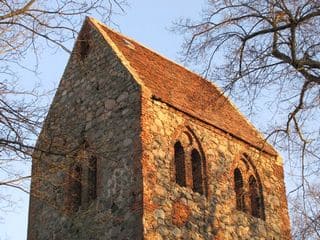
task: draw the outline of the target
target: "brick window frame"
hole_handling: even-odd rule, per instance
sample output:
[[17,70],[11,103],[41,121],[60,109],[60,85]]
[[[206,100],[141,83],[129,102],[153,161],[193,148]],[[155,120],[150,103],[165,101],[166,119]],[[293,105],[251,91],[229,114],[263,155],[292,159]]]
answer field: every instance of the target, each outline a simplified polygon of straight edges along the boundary
[[239,168],[235,168],[234,173],[234,189],[236,196],[236,206],[237,210],[241,211],[246,212],[245,196],[244,185],[242,174],[240,169]]
[[258,218],[263,218],[264,214],[264,207],[262,199],[261,192],[259,189],[259,187],[258,183],[256,179],[252,174],[249,178],[249,189],[250,205],[251,209],[250,210],[251,215]]
[[[174,134],[174,139],[171,144],[170,148],[170,152],[172,152],[172,177],[173,181],[180,186],[188,188],[202,195],[208,196],[207,171],[206,160],[204,152],[201,143],[196,135],[192,129],[188,126],[186,127],[181,127],[177,129],[176,134]],[[181,170],[177,164],[176,153],[176,149],[177,143],[181,144],[184,152],[184,164],[179,165],[184,169]],[[185,170],[185,181],[183,180],[183,184],[177,180],[179,179],[179,174]]]
[[[265,220],[265,211],[263,195],[263,190],[261,180],[257,170],[251,158],[245,153],[241,155],[240,159],[236,161],[234,168],[233,174],[234,180],[235,202],[235,206],[237,210],[247,213],[256,218],[261,218],[259,219]],[[236,181],[239,177],[238,176],[240,172],[242,179],[242,186],[238,182],[238,186]]]
[[175,174],[175,182],[179,185],[183,187],[186,187],[186,175],[185,156],[185,152],[183,146],[182,146],[180,141],[177,141],[174,145],[174,156]]
[[193,191],[202,194],[204,193],[203,182],[203,174],[202,169],[203,162],[202,162],[200,154],[197,149],[193,149],[191,153],[192,174],[193,182]]

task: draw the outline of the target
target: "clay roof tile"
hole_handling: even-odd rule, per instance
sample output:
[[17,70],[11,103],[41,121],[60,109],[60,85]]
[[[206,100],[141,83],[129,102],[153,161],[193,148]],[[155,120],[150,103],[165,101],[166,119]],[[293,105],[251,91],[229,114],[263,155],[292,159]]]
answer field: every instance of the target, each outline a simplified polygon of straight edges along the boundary
[[133,40],[114,31],[92,18],[88,18],[88,21],[92,23],[103,35],[111,47],[115,50],[116,54],[130,66],[129,71],[134,71],[134,75],[140,80],[143,87],[147,88],[156,98],[213,126],[251,145],[258,149],[273,155],[278,155],[272,146],[267,143],[264,138],[259,132],[220,91],[217,86],[198,75],[147,48]]

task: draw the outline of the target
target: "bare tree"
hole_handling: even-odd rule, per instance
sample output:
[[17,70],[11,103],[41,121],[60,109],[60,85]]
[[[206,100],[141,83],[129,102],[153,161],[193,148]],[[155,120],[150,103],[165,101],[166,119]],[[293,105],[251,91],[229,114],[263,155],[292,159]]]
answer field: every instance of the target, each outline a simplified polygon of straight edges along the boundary
[[25,180],[29,180],[29,176],[23,175],[17,167],[17,163],[26,162],[30,161],[30,157],[33,150],[36,137],[38,134],[45,114],[47,110],[46,104],[43,100],[38,88],[23,90],[19,86],[22,80],[17,73],[19,69],[27,67],[22,64],[24,60],[33,56],[33,61],[36,63],[34,68],[28,69],[36,74],[37,70],[39,56],[45,48],[56,48],[57,51],[62,50],[69,52],[70,40],[74,39],[86,15],[94,15],[104,21],[111,22],[111,14],[122,13],[127,4],[126,0],[79,0],[75,1],[65,0],[59,0],[55,1],[47,0],[42,1],[34,0],[4,0],[0,2],[0,82],[0,188],[11,187],[27,192],[28,190],[28,185]]
[[308,183],[314,177],[318,177],[320,166],[320,126],[319,122],[320,110],[320,2],[316,0],[263,0],[259,1],[247,0],[209,0],[200,20],[182,19],[175,24],[174,30],[185,35],[185,41],[182,54],[186,63],[192,62],[200,64],[206,77],[222,85],[225,91],[238,100],[245,104],[247,113],[253,113],[262,116],[265,120],[265,131],[269,139],[280,149],[287,151],[291,166],[297,167],[299,171],[297,189],[302,190],[301,198],[305,200],[308,196]]
[[292,219],[291,217],[292,225],[292,234],[294,239],[306,240],[307,239],[320,239],[320,192],[317,184],[312,184],[307,190],[304,194],[308,195],[302,203],[299,198],[299,193],[290,199],[290,204]]

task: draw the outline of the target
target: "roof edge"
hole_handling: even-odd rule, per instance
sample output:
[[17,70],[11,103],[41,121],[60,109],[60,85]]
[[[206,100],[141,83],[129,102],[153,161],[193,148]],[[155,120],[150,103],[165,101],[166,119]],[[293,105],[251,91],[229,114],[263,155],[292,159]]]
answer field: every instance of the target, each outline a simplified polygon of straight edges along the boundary
[[[152,97],[153,93],[144,83],[139,76],[139,75],[130,64],[130,63],[122,53],[121,51],[113,41],[108,35],[102,28],[102,26],[107,28],[111,31],[120,36],[133,42],[154,53],[173,64],[174,64],[196,76],[200,78],[201,80],[206,82],[213,86],[221,95],[231,106],[247,123],[257,134],[263,143],[264,142],[269,147],[278,155],[279,155],[278,151],[272,145],[268,143],[267,139],[243,113],[239,109],[231,99],[225,95],[224,91],[218,86],[214,83],[203,77],[197,73],[174,61],[161,54],[139,42],[112,29],[106,26],[105,24],[94,18],[87,16],[86,20],[94,26],[100,33],[115,52],[124,66],[126,67],[133,77],[142,88],[146,92],[148,97]],[[225,130],[223,131],[233,134],[226,130]],[[241,137],[242,141],[248,142],[243,139]],[[275,154],[269,153],[273,155]]]
[[[165,104],[170,107],[199,121],[205,124],[213,127],[218,130],[223,132],[244,143],[249,145],[257,150],[270,155],[271,156],[276,157],[280,156],[279,154],[266,140],[262,139],[260,143],[254,144],[249,141],[247,141],[243,138],[232,133],[216,125],[209,120],[194,115],[186,110],[183,110],[176,106],[165,101],[153,94],[152,97],[153,100],[158,101]],[[271,147],[272,151],[268,150],[265,146]]]
[[113,50],[115,53],[119,58],[122,64],[126,67],[129,72],[133,77],[136,81],[138,85],[139,85],[144,89],[146,93],[151,96],[152,94],[150,89],[146,86],[145,85],[136,72],[133,67],[131,67],[130,63],[122,53],[117,46],[102,28],[102,27],[106,25],[94,18],[87,16],[85,21],[86,21],[90,24],[96,29],[98,30],[98,31],[103,37]]

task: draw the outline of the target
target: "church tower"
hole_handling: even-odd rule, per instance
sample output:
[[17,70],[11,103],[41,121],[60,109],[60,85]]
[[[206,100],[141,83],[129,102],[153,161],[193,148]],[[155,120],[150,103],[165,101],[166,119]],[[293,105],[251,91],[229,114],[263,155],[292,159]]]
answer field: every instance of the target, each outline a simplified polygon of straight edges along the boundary
[[113,31],[93,18],[87,18],[76,42],[39,137],[33,156],[32,178],[29,217],[28,240],[45,240],[76,239],[80,240],[133,239],[165,240],[170,239],[217,239],[221,240],[248,239],[266,239],[277,240],[290,239],[290,228],[285,191],[282,160],[278,153],[219,90],[215,85],[192,72],[145,47],[131,39]]

